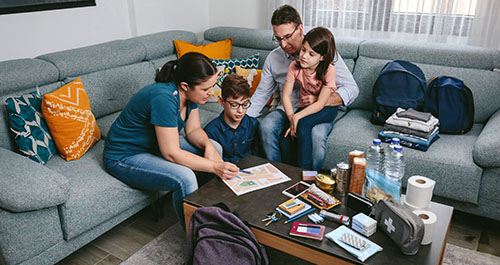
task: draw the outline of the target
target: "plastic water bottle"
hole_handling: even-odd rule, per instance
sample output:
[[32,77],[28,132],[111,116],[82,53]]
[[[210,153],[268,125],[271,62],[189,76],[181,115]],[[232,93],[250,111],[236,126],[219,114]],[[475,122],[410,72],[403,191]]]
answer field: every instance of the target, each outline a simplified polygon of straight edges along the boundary
[[379,139],[375,139],[374,138],[373,143],[367,151],[366,153],[367,167],[366,165],[367,171],[367,173],[370,174],[372,170],[379,171],[377,172],[384,173],[384,160],[385,154],[384,149],[381,144],[381,140]]
[[400,139],[398,138],[392,138],[391,141],[390,145],[389,143],[389,148],[387,153],[391,152],[392,151],[393,151],[395,146],[401,146],[400,141]]
[[391,180],[400,182],[404,175],[405,169],[405,161],[404,156],[402,150],[404,149],[400,146],[395,146],[393,150],[394,151],[389,152],[385,160],[385,175]]

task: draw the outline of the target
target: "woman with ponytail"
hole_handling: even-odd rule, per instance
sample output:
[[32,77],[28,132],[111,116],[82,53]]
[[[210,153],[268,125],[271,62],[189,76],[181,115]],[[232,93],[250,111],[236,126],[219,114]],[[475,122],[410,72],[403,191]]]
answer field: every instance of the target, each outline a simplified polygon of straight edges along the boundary
[[[132,97],[109,131],[103,154],[105,167],[111,175],[134,188],[149,190],[173,191],[173,203],[175,212],[184,228],[182,203],[184,197],[195,191],[198,187],[196,175],[193,171],[197,171],[213,173],[223,179],[230,179],[238,173],[239,169],[236,165],[223,161],[221,157],[222,147],[216,142],[209,139],[201,127],[199,113],[197,104],[204,104],[213,92],[213,86],[217,80],[216,69],[207,57],[199,53],[187,53],[179,59],[166,63],[161,69],[155,78],[156,82],[141,89]],[[178,134],[184,128],[185,136]]]

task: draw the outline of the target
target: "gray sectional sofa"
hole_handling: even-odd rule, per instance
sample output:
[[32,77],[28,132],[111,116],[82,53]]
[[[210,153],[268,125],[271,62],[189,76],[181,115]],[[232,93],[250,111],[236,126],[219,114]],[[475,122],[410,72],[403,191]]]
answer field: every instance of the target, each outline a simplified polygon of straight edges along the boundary
[[[9,129],[4,100],[9,96],[27,94],[38,86],[43,93],[48,93],[77,77],[81,77],[103,138],[131,95],[144,86],[153,82],[156,69],[169,60],[176,58],[173,40],[178,39],[195,43],[197,39],[195,33],[182,31],[170,31],[48,54],[31,59],[23,59],[0,62],[0,264],[51,264],[60,260],[148,205],[163,194],[132,189],[106,173],[102,163],[103,140],[99,141],[79,160],[67,162],[59,157],[54,157],[45,165],[38,164],[18,154]],[[464,135],[444,135],[426,152],[404,149],[408,163],[405,179],[412,175],[424,175],[437,181],[433,199],[450,204],[460,210],[500,220],[500,142],[500,73],[491,70],[500,67],[500,53],[495,50],[461,46],[343,38],[337,35],[338,48],[360,88],[360,94],[356,101],[338,116],[338,120],[328,141],[327,154],[323,168],[333,168],[337,162],[346,160],[348,152],[355,149],[365,150],[382,127],[373,125],[369,121],[371,103],[371,89],[380,70],[386,62],[395,59],[409,60],[420,66],[428,79],[440,74],[453,75],[464,80],[473,91],[476,110],[474,129]],[[232,58],[240,58],[259,53],[262,65],[268,53],[277,46],[271,41],[272,32],[268,30],[226,27],[207,29],[204,35],[204,43],[233,38]],[[217,103],[209,103],[199,107],[203,126],[222,110]]]

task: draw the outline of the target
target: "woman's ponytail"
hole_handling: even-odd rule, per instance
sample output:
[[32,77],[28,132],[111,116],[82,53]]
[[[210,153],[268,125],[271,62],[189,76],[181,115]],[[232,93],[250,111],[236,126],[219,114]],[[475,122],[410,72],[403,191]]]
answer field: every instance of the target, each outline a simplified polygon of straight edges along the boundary
[[157,74],[155,78],[156,83],[157,82],[165,82],[163,83],[172,82],[174,79],[174,73],[177,67],[176,67],[178,63],[178,60],[173,60],[168,62],[160,68],[160,70]]
[[193,86],[197,85],[205,81],[217,73],[217,70],[209,58],[202,54],[194,52],[184,54],[179,60],[168,61],[161,69],[156,76],[155,81],[158,82],[174,82],[177,86],[182,82],[186,82],[188,85]]

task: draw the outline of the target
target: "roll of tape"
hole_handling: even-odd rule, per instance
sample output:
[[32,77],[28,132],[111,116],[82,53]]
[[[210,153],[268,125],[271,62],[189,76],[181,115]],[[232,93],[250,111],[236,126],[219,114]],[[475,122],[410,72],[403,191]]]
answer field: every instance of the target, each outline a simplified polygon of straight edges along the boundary
[[405,201],[410,207],[418,209],[426,209],[429,205],[432,198],[434,186],[435,186],[435,181],[431,179],[427,178],[423,176],[413,176],[408,179],[407,189],[406,192]]
[[432,240],[435,223],[437,222],[437,217],[433,212],[422,210],[417,210],[413,211],[413,213],[420,217],[424,224],[425,230],[423,239],[421,243],[421,245],[427,245],[433,242],[432,241]]

